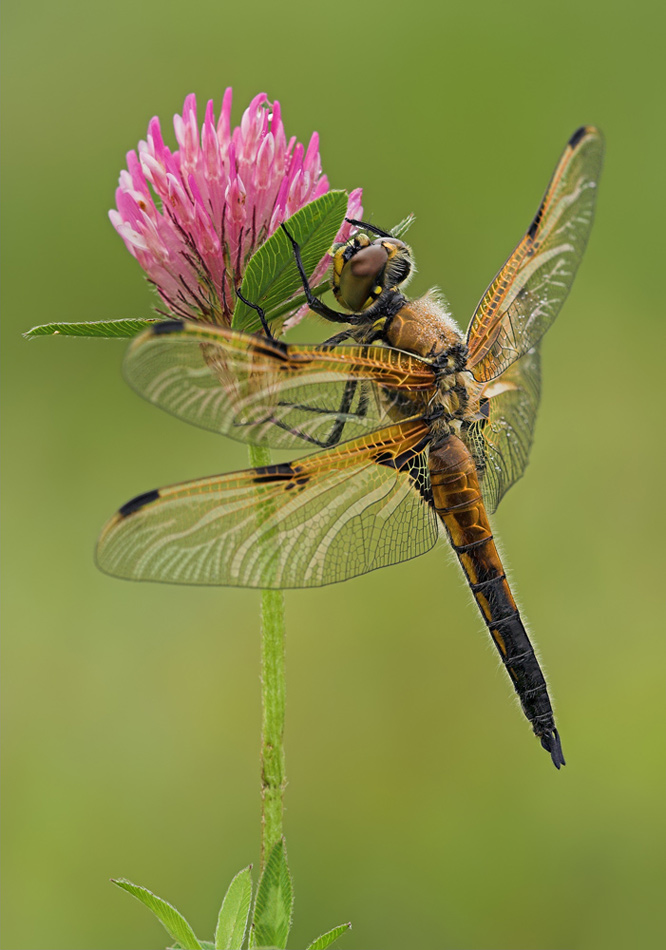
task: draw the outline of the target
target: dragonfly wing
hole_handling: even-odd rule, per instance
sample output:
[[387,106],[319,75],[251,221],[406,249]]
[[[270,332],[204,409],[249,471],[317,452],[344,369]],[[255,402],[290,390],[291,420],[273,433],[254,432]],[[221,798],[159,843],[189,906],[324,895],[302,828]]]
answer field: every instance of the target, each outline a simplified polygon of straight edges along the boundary
[[508,488],[522,476],[527,465],[540,395],[540,357],[537,345],[510,365],[499,378],[486,384],[481,394],[481,418],[473,423],[465,434],[465,441],[476,462],[482,493],[487,510],[491,513],[495,511]]
[[421,420],[413,420],[298,461],[203,479],[146,493],[125,505],[104,528],[98,545],[97,560],[102,571],[124,578],[199,585],[220,585],[266,588],[314,587],[336,582],[426,553],[438,539],[438,523],[431,501],[427,456],[428,428]]
[[471,321],[467,337],[469,352],[468,367],[478,381],[487,381],[500,375],[509,365],[535,346],[555,319],[569,291],[589,236],[593,218],[597,186],[603,159],[603,137],[594,127],[583,127],[572,136],[560,160],[530,228],[484,294]]
[[379,429],[391,422],[391,411],[401,392],[432,388],[435,376],[431,368],[417,357],[381,346],[347,346],[339,347],[289,346],[280,342],[219,327],[184,321],[174,321],[156,325],[137,337],[130,346],[123,366],[127,381],[143,397],[187,422],[247,442],[279,448],[327,447]]

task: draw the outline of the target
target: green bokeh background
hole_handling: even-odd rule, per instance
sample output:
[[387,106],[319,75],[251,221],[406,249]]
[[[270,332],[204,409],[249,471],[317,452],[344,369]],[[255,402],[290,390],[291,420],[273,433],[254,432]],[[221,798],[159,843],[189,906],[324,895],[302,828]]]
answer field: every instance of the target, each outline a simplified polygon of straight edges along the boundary
[[19,333],[39,322],[145,316],[155,299],[106,218],[124,156],[158,113],[166,130],[187,92],[219,103],[225,85],[235,86],[234,120],[261,89],[281,101],[289,135],[320,131],[324,166],[335,187],[364,186],[366,214],[388,227],[412,210],[419,218],[409,235],[420,267],[412,292],[440,284],[464,326],[487,283],[527,226],[566,138],[582,122],[600,125],[609,143],[596,225],[575,289],[545,345],[543,401],[530,468],[494,519],[514,582],[549,673],[568,764],[558,775],[523,720],[458,571],[443,547],[409,563],[321,591],[288,592],[287,838],[297,897],[293,948],[344,919],[355,925],[341,947],[519,950],[657,947],[663,936],[663,516],[655,495],[663,485],[663,308],[662,274],[663,186],[662,4],[602,2],[365,3],[340,5],[109,0],[105,5],[8,1],[4,11],[4,454],[4,948],[124,948],[165,946],[166,937],[147,912],[107,882],[110,876],[127,876],[178,904],[201,936],[211,936],[222,891],[235,870],[259,857],[259,650],[257,593],[127,584],[96,573],[91,553],[100,525],[127,498],[161,484],[246,466],[246,448],[178,422],[139,400],[120,379],[123,343],[55,339],[24,342]]

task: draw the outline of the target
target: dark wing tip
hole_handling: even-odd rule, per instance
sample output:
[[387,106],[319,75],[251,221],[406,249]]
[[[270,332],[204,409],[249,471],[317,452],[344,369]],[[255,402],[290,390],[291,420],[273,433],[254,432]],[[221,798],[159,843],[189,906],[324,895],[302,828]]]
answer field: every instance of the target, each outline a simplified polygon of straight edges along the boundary
[[126,503],[118,510],[118,515],[122,518],[126,517],[159,498],[160,496],[159,490],[152,490],[137,496]]
[[597,133],[597,129],[593,126],[580,126],[569,139],[568,144],[571,148],[575,148],[584,137],[589,134]]
[[166,335],[171,333],[180,332],[184,327],[184,321],[180,320],[170,320],[154,324],[150,329],[151,334],[156,336],[161,335]]
[[566,765],[562,750],[560,738],[557,729],[553,728],[552,732],[543,735],[539,737],[543,748],[550,753],[554,765],[559,770],[561,766]]

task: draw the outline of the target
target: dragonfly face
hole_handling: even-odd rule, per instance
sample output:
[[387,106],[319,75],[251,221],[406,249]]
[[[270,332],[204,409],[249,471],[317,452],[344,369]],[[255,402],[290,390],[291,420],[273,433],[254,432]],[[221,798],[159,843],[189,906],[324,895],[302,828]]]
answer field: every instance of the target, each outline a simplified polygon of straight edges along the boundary
[[297,461],[202,479],[145,493],[124,505],[102,531],[97,553],[99,567],[114,576],[175,583],[290,588],[326,585],[423,554],[444,534],[449,540],[532,728],[558,769],[564,761],[546,684],[509,586],[487,517],[526,468],[539,398],[539,344],[568,293],[590,231],[604,148],[599,131],[585,126],[570,138],[531,226],[485,292],[464,336],[433,292],[411,301],[400,290],[412,267],[409,248],[389,234],[357,222],[378,237],[361,234],[334,250],[333,290],[346,312],[332,310],[310,292],[296,245],[294,249],[311,310],[348,328],[321,346],[295,346],[218,327],[178,320],[157,325],[132,341],[125,363],[126,378],[142,396],[188,422],[252,443],[282,448],[320,450]]
[[[382,231],[382,237],[372,241],[362,232],[345,243],[333,246],[332,290],[339,304],[349,311],[355,312],[365,310],[380,299],[384,300],[409,278],[412,269],[411,252],[408,245]],[[355,222],[363,227],[364,222]]]

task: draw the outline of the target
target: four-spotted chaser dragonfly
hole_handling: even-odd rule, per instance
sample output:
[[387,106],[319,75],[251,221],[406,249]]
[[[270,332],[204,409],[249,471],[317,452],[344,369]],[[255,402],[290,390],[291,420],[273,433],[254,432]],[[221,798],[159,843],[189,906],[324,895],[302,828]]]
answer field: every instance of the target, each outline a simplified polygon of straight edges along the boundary
[[601,133],[585,126],[571,136],[529,229],[483,295],[464,337],[434,291],[412,301],[399,290],[411,271],[411,252],[403,242],[364,222],[353,222],[363,230],[334,251],[332,288],[344,312],[333,310],[311,293],[295,241],[294,252],[311,310],[347,325],[346,329],[321,346],[289,345],[274,339],[183,320],[158,323],[131,342],[125,363],[126,379],[144,398],[186,421],[247,442],[282,449],[316,446],[320,451],[299,460],[197,480],[144,493],[125,504],[104,528],[96,556],[101,569],[118,577],[174,583],[272,588],[300,588],[334,583],[423,554],[446,534],[533,730],[558,768],[565,763],[546,684],[507,580],[488,519],[527,464],[540,391],[539,343],[567,296],[590,232],[603,150]]

